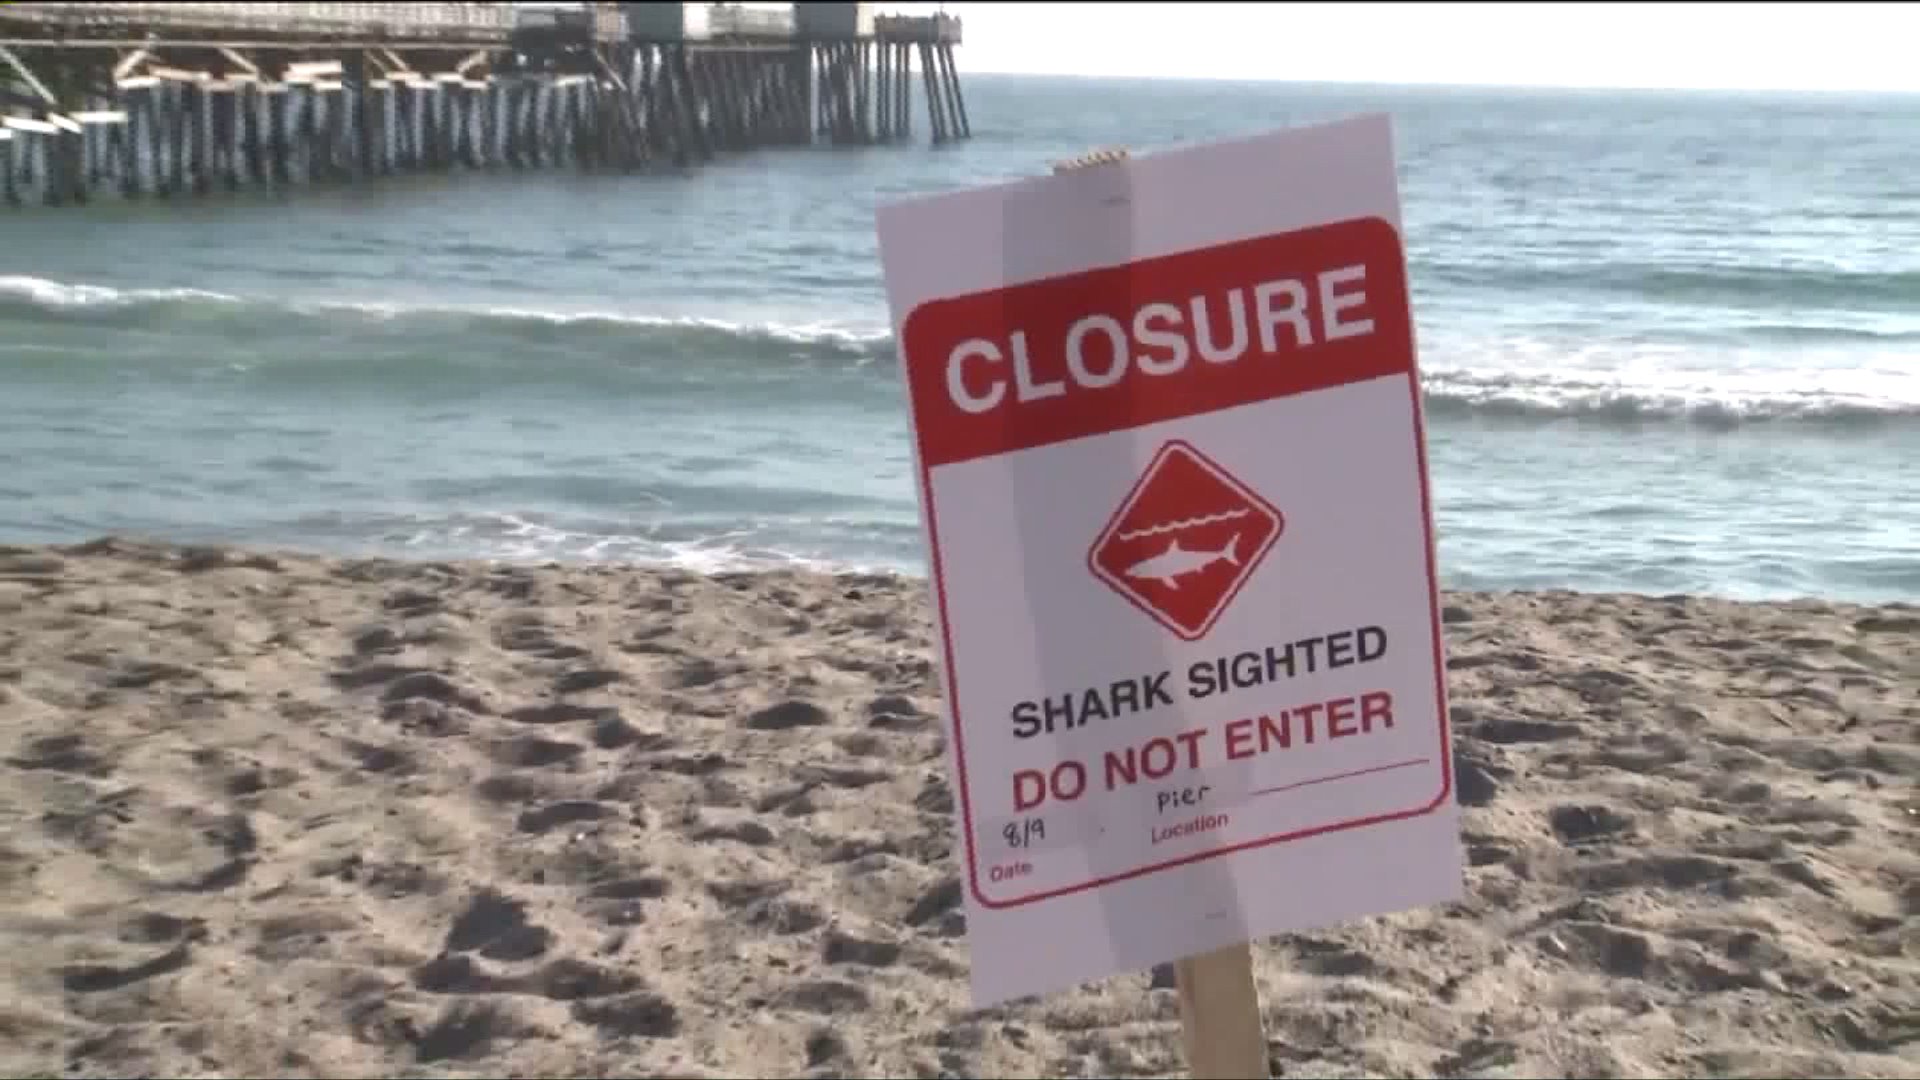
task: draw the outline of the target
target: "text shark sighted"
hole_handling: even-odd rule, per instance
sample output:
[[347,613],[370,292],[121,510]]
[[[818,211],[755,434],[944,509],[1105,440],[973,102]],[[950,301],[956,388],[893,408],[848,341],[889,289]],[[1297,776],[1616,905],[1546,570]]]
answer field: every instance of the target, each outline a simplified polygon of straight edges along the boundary
[[[1380,625],[1355,628],[1192,662],[1185,670],[1184,694],[1190,700],[1200,700],[1231,691],[1257,687],[1324,671],[1378,660],[1387,654],[1388,636]],[[1079,728],[1085,725],[1174,704],[1173,669],[1116,680],[1109,684],[1017,703],[1010,712],[1014,736],[1021,739]]]

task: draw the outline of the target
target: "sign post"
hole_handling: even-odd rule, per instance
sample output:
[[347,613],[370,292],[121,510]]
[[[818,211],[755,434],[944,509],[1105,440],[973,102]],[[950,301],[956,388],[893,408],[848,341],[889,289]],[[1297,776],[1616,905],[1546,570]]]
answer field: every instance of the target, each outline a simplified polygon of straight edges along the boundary
[[1176,962],[1176,987],[1179,998],[1184,1047],[1191,1074],[1197,1078],[1220,1078],[1224,1080],[1266,1080],[1271,1076],[1256,987],[1253,979],[1251,947],[1245,942],[1195,957],[1184,958]]
[[1189,1063],[1197,1076],[1268,1075],[1248,945],[1251,939],[1459,898],[1462,878],[1420,395],[1389,123],[1381,116],[1138,157],[1107,155],[1045,177],[891,204],[879,212],[881,254],[906,387],[941,653],[975,1002],[980,1006],[1175,961]]

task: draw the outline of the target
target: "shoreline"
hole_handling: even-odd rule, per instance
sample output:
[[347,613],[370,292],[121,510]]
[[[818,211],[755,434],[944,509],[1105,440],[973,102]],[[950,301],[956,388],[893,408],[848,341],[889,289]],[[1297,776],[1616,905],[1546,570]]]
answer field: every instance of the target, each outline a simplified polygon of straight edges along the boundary
[[[784,575],[925,589],[929,580],[927,572],[795,557],[790,562],[732,563],[704,569],[663,559],[559,558],[512,555],[436,555],[340,546],[178,540],[130,533],[105,533],[81,541],[0,541],[0,560],[12,556],[85,556],[97,553],[139,553],[160,563],[172,558],[215,565],[265,559],[279,562],[440,568],[444,571],[499,570],[741,579]],[[1817,593],[1790,593],[1758,597],[1708,591],[1661,591],[1563,586],[1468,587],[1443,583],[1440,590],[1443,606],[1450,597],[1587,597],[1649,602],[1697,600],[1738,605],[1795,607],[1835,605],[1849,609],[1920,613],[1920,594],[1911,598],[1873,599]]]
[[[0,921],[0,1071],[10,1075],[989,1075],[1182,1076],[1171,981],[1143,971],[980,1012],[966,1006],[966,950],[926,579],[904,575],[369,558],[105,539],[77,545],[0,546]],[[1910,1075],[1920,1060],[1910,1005],[1920,993],[1920,605],[1450,589],[1442,594],[1468,891],[1464,902],[1279,937],[1254,948],[1268,1036],[1285,1075]]]

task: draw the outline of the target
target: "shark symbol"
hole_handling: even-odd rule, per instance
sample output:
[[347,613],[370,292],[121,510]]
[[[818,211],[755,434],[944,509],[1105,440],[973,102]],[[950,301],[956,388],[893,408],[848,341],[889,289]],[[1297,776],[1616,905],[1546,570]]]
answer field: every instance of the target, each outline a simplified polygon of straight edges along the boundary
[[1179,578],[1202,570],[1216,562],[1223,560],[1235,566],[1241,565],[1239,550],[1241,534],[1236,533],[1217,551],[1189,551],[1182,548],[1177,536],[1165,551],[1136,563],[1124,571],[1125,576],[1136,579],[1160,582],[1172,588],[1178,588]]

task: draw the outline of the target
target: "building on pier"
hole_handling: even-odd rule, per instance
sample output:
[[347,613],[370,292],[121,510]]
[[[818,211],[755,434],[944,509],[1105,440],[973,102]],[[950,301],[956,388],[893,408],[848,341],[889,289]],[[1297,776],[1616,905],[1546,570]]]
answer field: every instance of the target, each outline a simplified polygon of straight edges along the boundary
[[971,135],[953,54],[962,39],[959,19],[878,14],[872,4],[811,2],[780,9],[668,2],[565,4],[425,3],[21,3],[0,5],[0,201],[73,204],[109,188],[133,197],[293,184],[354,182],[401,172],[566,166],[593,170],[686,169],[728,153],[826,140],[835,146],[901,142],[912,138],[913,71],[921,74],[932,144],[946,144]]

